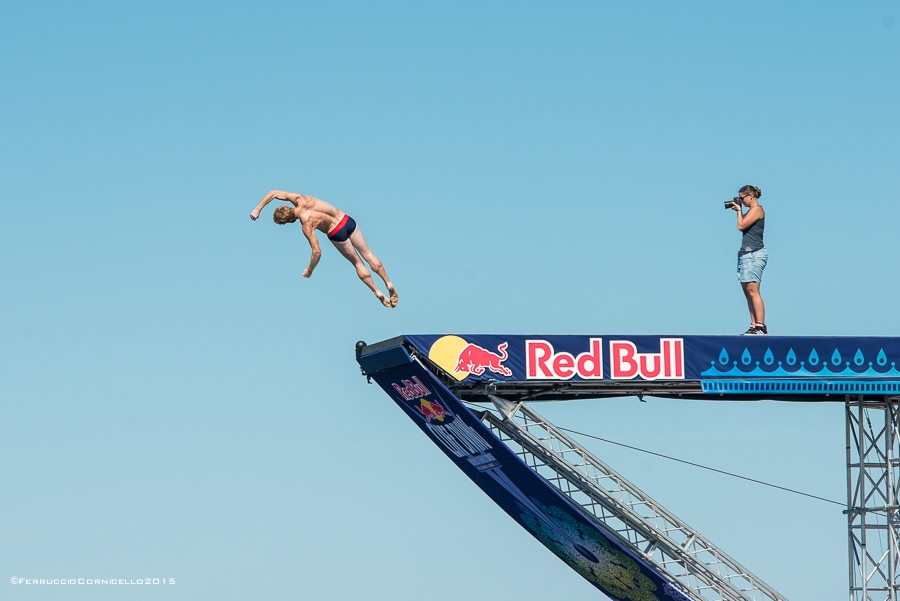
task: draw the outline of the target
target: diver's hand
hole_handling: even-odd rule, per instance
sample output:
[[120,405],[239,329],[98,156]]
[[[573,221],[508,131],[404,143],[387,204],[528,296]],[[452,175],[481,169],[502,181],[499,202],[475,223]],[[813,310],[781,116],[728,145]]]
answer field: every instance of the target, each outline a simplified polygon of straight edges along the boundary
[[256,221],[259,216],[260,212],[259,209],[255,209],[251,212],[250,216],[251,220]]

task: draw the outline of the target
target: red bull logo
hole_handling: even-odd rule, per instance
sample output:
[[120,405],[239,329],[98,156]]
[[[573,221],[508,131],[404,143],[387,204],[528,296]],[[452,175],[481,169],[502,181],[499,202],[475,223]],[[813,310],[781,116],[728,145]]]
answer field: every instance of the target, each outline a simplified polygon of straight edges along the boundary
[[457,358],[457,364],[454,371],[458,373],[464,372],[480,376],[487,370],[507,377],[512,375],[512,371],[501,364],[509,358],[506,350],[508,343],[504,342],[498,346],[498,352],[494,353],[482,347],[470,343],[462,349]]
[[441,404],[436,401],[429,401],[423,398],[421,398],[418,409],[420,412],[429,423],[433,421],[443,422],[445,417],[452,417],[452,414],[444,408]]
[[420,381],[418,377],[413,377],[412,380],[402,380],[401,384],[393,383],[392,386],[401,396],[405,400],[413,400],[417,398],[423,397],[431,394],[431,391]]
[[684,379],[684,363],[683,338],[661,338],[660,343],[660,353],[639,353],[634,343],[627,341],[609,341],[611,379],[633,379],[639,377],[644,380],[667,379]]
[[526,379],[567,380],[577,376],[582,379],[603,379],[602,338],[590,338],[589,343],[589,350],[581,353],[576,356],[565,351],[556,352],[552,344],[545,340],[526,340]]
[[497,353],[472,343],[458,336],[452,335],[446,335],[435,341],[429,351],[429,359],[444,370],[448,375],[459,381],[464,380],[471,375],[482,376],[486,371],[508,377],[512,376],[512,370],[502,364],[508,359],[507,349],[508,343],[503,342],[497,346]]

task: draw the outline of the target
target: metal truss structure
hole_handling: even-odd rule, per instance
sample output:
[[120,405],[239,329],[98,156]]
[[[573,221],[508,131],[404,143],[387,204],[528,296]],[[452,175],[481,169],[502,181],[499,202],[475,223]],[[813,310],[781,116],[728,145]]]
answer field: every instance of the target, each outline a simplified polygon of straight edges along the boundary
[[898,563],[900,559],[900,519],[898,501],[900,476],[900,396],[846,396],[847,491],[849,546],[850,601],[898,601],[900,594]]
[[495,434],[531,468],[549,482],[639,557],[660,568],[675,582],[681,583],[684,596],[696,601],[783,601],[783,597],[663,507],[522,402],[512,402],[492,395],[492,400],[498,412],[486,411],[481,416]]
[[[490,396],[498,412],[485,412],[482,418],[499,438],[512,449],[535,471],[614,534],[638,555],[664,570],[673,580],[681,583],[689,597],[698,601],[777,601],[783,597],[541,416],[526,404]],[[846,395],[847,507],[849,550],[849,601],[900,601],[900,396]]]

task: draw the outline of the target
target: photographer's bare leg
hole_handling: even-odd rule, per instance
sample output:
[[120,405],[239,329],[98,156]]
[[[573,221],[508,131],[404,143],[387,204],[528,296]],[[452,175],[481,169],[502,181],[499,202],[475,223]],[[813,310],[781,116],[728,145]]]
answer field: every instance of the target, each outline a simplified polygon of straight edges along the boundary
[[385,284],[390,298],[390,307],[396,307],[399,300],[399,297],[393,285],[389,279],[382,263],[371,251],[359,227],[357,227],[350,236],[349,240],[362,257],[369,265],[372,270],[381,277]]
[[741,282],[742,287],[747,301],[752,322],[765,324],[765,312],[764,303],[760,293],[760,282]]
[[[372,291],[385,307],[392,308],[395,306],[387,296],[376,287],[368,270],[349,239],[340,242],[332,240],[332,243],[336,246],[343,256],[354,265],[358,276]],[[379,268],[383,269],[380,263],[378,263]]]

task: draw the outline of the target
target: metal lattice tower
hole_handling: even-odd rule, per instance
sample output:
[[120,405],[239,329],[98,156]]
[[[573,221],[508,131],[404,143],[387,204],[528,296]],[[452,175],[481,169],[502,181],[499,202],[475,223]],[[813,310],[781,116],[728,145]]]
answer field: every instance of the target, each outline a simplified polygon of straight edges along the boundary
[[785,601],[783,597],[687,525],[523,403],[515,403],[491,396],[501,415],[486,411],[482,418],[496,435],[514,451],[533,470],[544,478],[575,504],[580,506],[609,532],[613,532],[634,553],[662,569],[672,580],[682,584],[686,595],[697,601]]
[[850,580],[850,601],[898,601],[900,594],[898,575],[900,528],[898,521],[898,486],[900,482],[900,411],[900,397],[868,397],[847,395],[846,400],[846,417],[848,508],[845,512],[848,517]]

